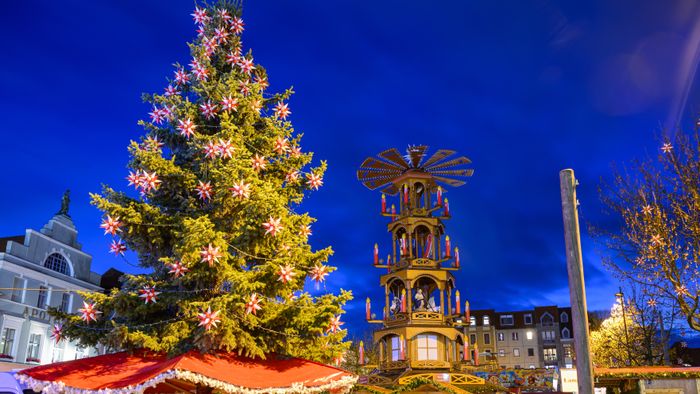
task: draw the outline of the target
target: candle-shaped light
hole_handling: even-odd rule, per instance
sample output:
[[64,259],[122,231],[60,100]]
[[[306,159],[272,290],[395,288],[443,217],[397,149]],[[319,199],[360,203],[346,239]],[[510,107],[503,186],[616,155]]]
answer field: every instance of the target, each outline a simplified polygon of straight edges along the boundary
[[364,365],[365,363],[364,345],[363,341],[360,341],[359,346],[359,354],[358,356],[359,360],[358,360],[360,365]]
[[474,346],[474,365],[479,365],[479,358],[478,343],[474,343],[473,348]]
[[469,339],[467,338],[466,337],[464,341],[463,352],[463,359],[464,361],[468,361],[469,359]]
[[374,265],[378,265],[379,263],[378,253],[379,253],[378,249],[378,245],[376,242],[374,245],[374,257],[373,255],[374,261]]
[[386,213],[386,197],[384,193],[382,193],[381,198],[381,213]]
[[371,320],[371,302],[369,296],[366,300],[366,320]]
[[391,260],[391,256],[389,253],[387,256],[387,271],[390,272],[391,272],[391,266],[392,262]]
[[442,190],[441,186],[438,186],[437,191],[437,204],[438,206],[442,205]]
[[455,293],[455,303],[456,309],[455,313],[456,315],[460,315],[461,304],[460,299],[460,293],[458,289]]
[[403,198],[403,202],[406,206],[408,204],[409,200],[409,194],[408,187],[405,183],[403,186],[403,193],[402,191]]
[[406,239],[406,235],[407,234],[403,233],[400,241],[400,245],[401,255],[403,256],[407,254],[406,252],[407,250]]
[[404,313],[406,312],[406,289],[402,289],[401,296],[401,312]]
[[400,335],[399,342],[399,346],[400,358],[401,360],[405,360],[406,359],[405,354],[405,339],[403,335]]
[[450,216],[449,207],[449,203],[447,198],[445,198],[444,201],[444,211],[443,216],[447,217]]
[[460,261],[459,248],[455,246],[454,251],[455,258],[454,263],[455,267],[458,268],[460,267]]
[[468,300],[466,301],[465,302],[465,319],[467,322],[467,324],[471,324],[470,321],[471,321],[470,310],[470,304]]
[[445,258],[450,258],[451,256],[451,242],[449,236],[446,236],[445,239]]
[[391,206],[391,210],[392,220],[393,222],[396,218],[396,212],[395,205],[393,204]]

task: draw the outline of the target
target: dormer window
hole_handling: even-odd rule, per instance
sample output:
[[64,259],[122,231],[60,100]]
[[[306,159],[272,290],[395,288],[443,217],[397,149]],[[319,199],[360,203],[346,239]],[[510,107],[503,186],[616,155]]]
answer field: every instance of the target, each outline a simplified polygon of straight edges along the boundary
[[486,326],[490,325],[490,320],[489,316],[484,316],[483,319],[483,325]]
[[59,253],[53,253],[47,257],[44,263],[44,267],[54,271],[66,275],[70,275],[69,270],[68,263],[64,256]]
[[550,326],[554,324],[554,319],[552,315],[550,313],[546,312],[541,316],[540,320],[541,324],[546,326]]
[[513,315],[509,315],[511,314],[507,315],[500,315],[500,324],[504,326],[511,326],[514,324],[514,320]]
[[569,317],[567,313],[566,312],[562,312],[560,316],[560,322],[563,323],[568,323],[569,319]]

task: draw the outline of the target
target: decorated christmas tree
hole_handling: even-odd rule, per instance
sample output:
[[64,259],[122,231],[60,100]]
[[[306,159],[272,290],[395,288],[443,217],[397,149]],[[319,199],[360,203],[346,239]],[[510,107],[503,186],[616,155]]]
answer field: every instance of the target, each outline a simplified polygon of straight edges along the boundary
[[140,122],[146,132],[140,143],[131,141],[128,182],[136,191],[117,191],[107,186],[91,200],[105,215],[101,226],[112,238],[110,250],[121,257],[128,250],[133,251],[146,274],[123,276],[121,288],[108,294],[81,293],[85,300],[78,316],[52,311],[58,320],[53,337],[75,339],[89,345],[102,344],[113,349],[143,349],[177,355],[194,349],[206,352],[227,351],[260,358],[273,352],[325,362],[340,361],[349,344],[343,341],[346,332],[341,327],[342,306],[352,297],[350,293],[312,295],[304,290],[306,285],[324,289],[324,280],[335,269],[326,264],[332,249],[312,250],[308,242],[314,218],[298,211],[304,196],[322,186],[326,162],[311,167],[312,154],[301,150],[300,134],[295,132],[289,119],[291,113],[287,102],[293,92],[267,93],[268,78],[264,68],[255,64],[251,50],[245,50],[240,36],[244,30],[240,6],[225,0],[214,6],[197,7],[193,14],[198,36],[190,45],[191,59],[188,66],[177,65],[163,93],[143,96],[152,106],[149,120]]

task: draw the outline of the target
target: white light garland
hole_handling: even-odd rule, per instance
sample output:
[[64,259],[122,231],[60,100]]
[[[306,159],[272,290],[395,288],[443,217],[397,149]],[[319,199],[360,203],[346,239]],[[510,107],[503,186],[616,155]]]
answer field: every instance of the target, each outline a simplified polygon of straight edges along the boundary
[[[328,382],[335,377],[345,372],[338,372],[329,376],[310,381],[296,382],[287,387],[267,388],[256,389],[239,386],[186,370],[176,369],[164,372],[138,385],[128,386],[122,388],[93,390],[83,389],[67,386],[61,381],[42,381],[20,373],[15,374],[15,378],[20,382],[26,385],[36,392],[47,394],[142,394],[148,389],[156,386],[170,379],[176,379],[185,381],[195,384],[200,384],[223,392],[235,394],[281,394],[302,393],[306,394],[319,393],[326,391],[333,391],[341,394],[349,392],[357,381],[357,376],[350,375]],[[307,384],[319,384],[320,385],[307,386]]]

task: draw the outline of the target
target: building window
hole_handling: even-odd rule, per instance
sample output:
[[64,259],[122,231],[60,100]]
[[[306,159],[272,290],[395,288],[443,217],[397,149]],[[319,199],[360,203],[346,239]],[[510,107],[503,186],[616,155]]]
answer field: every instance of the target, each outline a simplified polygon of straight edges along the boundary
[[488,326],[490,324],[490,320],[489,316],[483,316],[483,324],[484,326]]
[[39,355],[40,353],[41,335],[37,334],[31,334],[29,339],[27,352],[27,356],[26,361],[29,362],[40,362]]
[[24,279],[19,277],[15,277],[13,281],[13,286],[11,298],[12,301],[20,303],[23,301],[23,296],[25,284],[25,280]]
[[65,275],[69,275],[68,268],[68,263],[64,256],[59,253],[53,253],[48,256],[44,263],[44,267],[60,273]]
[[505,350],[503,349],[499,349],[499,357],[505,357]]
[[44,286],[40,286],[39,289],[37,301],[37,308],[41,308],[42,309],[46,307],[47,292],[48,288]]
[[476,334],[470,334],[470,342],[472,345],[476,344],[477,340]]
[[560,316],[560,322],[564,323],[568,323],[569,319],[569,317],[567,313],[566,312],[562,312]]
[[503,325],[512,326],[514,323],[513,315],[501,315],[500,318],[500,324]]
[[534,357],[534,348],[529,348],[528,347],[527,352],[528,357]]
[[394,337],[391,337],[391,361],[396,361],[400,360],[400,337],[396,336],[392,336]]
[[513,356],[516,357],[520,357],[520,352],[519,348],[514,348],[513,351]]
[[417,335],[417,360],[438,360],[438,341],[436,335]]
[[518,332],[512,332],[512,340],[515,341],[519,340],[519,336]]
[[540,320],[541,324],[546,326],[550,326],[554,324],[554,319],[552,315],[547,312],[546,312],[541,316]]
[[531,325],[532,323],[532,314],[525,314],[524,317],[524,323],[527,325]]
[[490,334],[488,333],[484,333],[484,344],[490,344]]
[[544,351],[544,361],[547,362],[556,362],[557,360],[557,355],[556,348],[545,348]]
[[546,341],[554,341],[555,339],[555,332],[550,330],[546,331],[542,331],[542,339]]
[[561,337],[564,339],[569,339],[571,338],[570,334],[570,330],[569,329],[565,327],[562,331]]
[[67,313],[70,313],[69,309],[70,307],[70,300],[71,294],[65,291],[62,295],[61,303],[60,307],[60,311]]
[[0,339],[0,355],[4,356],[14,358],[13,353],[12,355],[15,338],[15,329],[11,328],[5,328]]
[[476,326],[476,317],[472,316],[470,318],[470,326]]
[[533,338],[533,333],[532,331],[528,331],[527,330],[526,335],[527,340],[532,340]]
[[52,363],[64,361],[64,352],[66,340],[62,340],[57,343],[54,346],[52,357]]
[[504,333],[500,332],[498,333],[497,334],[498,341],[504,341]]

